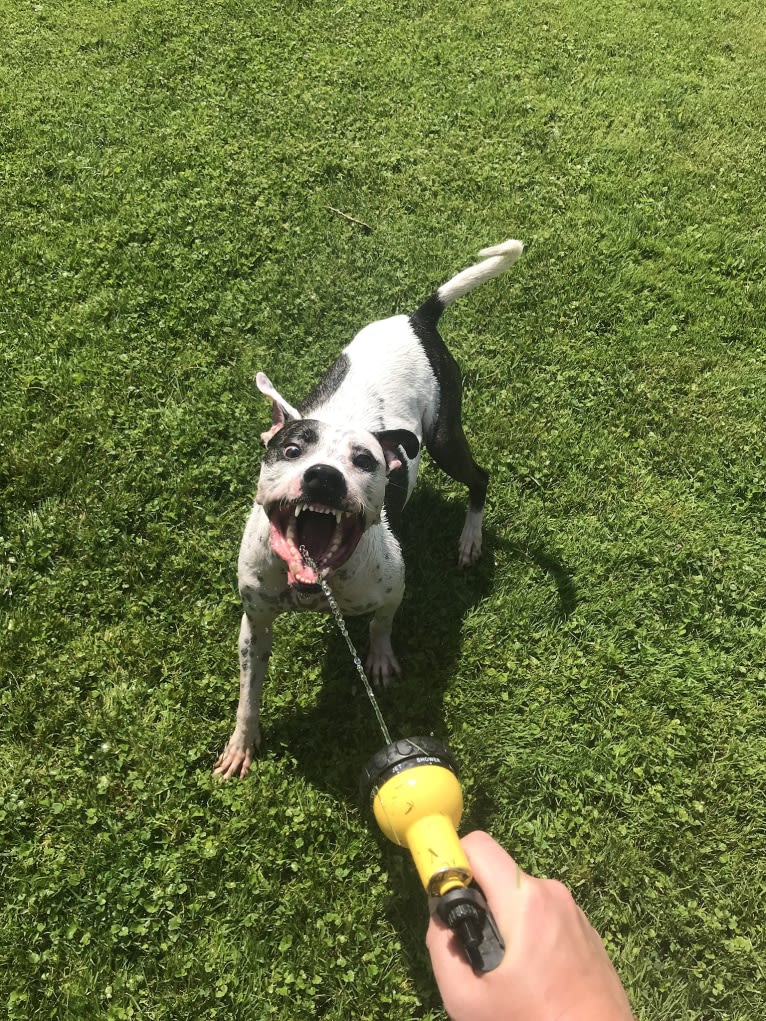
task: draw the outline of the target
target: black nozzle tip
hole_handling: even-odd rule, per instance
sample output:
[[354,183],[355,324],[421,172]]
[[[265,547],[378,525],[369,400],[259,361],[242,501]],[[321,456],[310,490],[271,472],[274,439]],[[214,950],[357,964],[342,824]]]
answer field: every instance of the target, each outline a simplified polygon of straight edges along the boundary
[[369,760],[363,770],[360,782],[360,795],[363,804],[369,804],[376,790],[390,777],[406,769],[419,765],[433,764],[443,766],[457,775],[457,764],[449,748],[436,738],[418,736],[395,741],[381,749]]
[[451,928],[456,935],[472,968],[479,974],[494,970],[501,962],[504,955],[505,945],[483,895],[474,884],[468,887],[452,889],[442,896],[430,898],[429,905],[431,913],[436,915]]
[[466,952],[470,953],[481,945],[483,937],[483,917],[478,908],[472,904],[459,904],[447,912],[446,920],[449,927],[456,932]]

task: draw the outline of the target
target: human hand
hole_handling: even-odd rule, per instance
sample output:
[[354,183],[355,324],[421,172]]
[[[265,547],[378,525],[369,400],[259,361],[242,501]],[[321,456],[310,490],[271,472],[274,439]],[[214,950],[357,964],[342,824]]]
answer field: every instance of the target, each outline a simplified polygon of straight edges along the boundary
[[632,1021],[633,1016],[625,993],[598,935],[563,884],[553,880],[538,879],[523,872],[512,858],[487,833],[473,832],[461,841],[506,945],[505,958],[496,970],[477,976],[466,961],[455,935],[439,919],[432,917],[426,939],[436,980],[446,1009],[453,1021]]

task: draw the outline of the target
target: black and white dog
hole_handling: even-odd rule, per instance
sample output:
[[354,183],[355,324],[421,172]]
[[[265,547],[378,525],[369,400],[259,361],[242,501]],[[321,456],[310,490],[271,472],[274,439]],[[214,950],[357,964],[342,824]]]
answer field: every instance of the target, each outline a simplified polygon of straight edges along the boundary
[[[225,778],[247,775],[260,735],[259,717],[261,693],[271,649],[273,620],[285,610],[329,610],[318,580],[331,579],[333,594],[344,615],[372,614],[367,672],[373,682],[385,685],[400,670],[391,645],[392,622],[404,593],[404,567],[400,547],[388,524],[388,517],[402,510],[414,487],[423,441],[433,459],[449,476],[469,487],[469,505],[458,547],[459,565],[468,566],[480,557],[483,509],[489,475],[474,460],[461,425],[462,384],[459,369],[436,329],[444,308],[476,286],[505,272],[521,256],[522,243],[513,239],[479,252],[483,260],[447,281],[413,313],[374,322],[361,330],[298,409],[286,401],[262,372],[257,375],[257,387],[272,403],[272,426],[261,435],[266,445],[255,502],[244,532],[238,564],[239,587],[244,607],[239,640],[240,690],[235,729],[213,772]],[[300,549],[305,548],[319,573],[305,563]]]

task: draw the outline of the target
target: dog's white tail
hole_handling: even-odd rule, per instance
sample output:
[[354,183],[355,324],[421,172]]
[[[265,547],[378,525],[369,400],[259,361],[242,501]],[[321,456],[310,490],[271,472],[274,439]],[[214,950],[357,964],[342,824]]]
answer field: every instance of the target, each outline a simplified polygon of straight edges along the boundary
[[505,272],[517,261],[523,250],[523,243],[517,240],[507,240],[498,245],[482,249],[479,253],[483,261],[462,271],[438,289],[436,295],[440,303],[446,307],[480,284]]

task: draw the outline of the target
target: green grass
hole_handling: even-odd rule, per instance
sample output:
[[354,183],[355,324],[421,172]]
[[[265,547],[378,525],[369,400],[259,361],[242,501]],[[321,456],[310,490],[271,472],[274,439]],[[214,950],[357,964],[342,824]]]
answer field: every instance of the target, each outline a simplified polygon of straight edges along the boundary
[[[518,235],[528,250],[510,276],[475,293],[444,317],[444,336],[466,372],[465,420],[478,460],[492,470],[485,558],[465,575],[453,566],[464,495],[426,464],[403,534],[410,582],[394,637],[406,678],[381,704],[393,733],[433,732],[449,740],[462,765],[469,827],[486,826],[530,869],[565,880],[603,934],[640,1017],[656,1021],[758,1021],[766,1012],[766,710],[766,333],[764,329],[766,82],[762,5],[748,0],[643,2],[324,2],[0,1],[0,434],[2,614],[0,1011],[10,1018],[442,1019],[423,944],[427,908],[410,864],[371,829],[355,802],[360,767],[381,742],[368,706],[352,693],[354,668],[327,620],[282,617],[264,698],[264,752],[246,783],[214,784],[209,771],[232,726],[236,692],[236,549],[255,486],[267,405],[254,391],[259,368],[296,401],[361,324],[413,305],[487,244]],[[370,224],[369,233],[327,209],[330,205]]]

